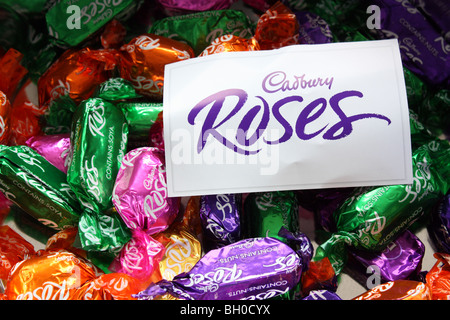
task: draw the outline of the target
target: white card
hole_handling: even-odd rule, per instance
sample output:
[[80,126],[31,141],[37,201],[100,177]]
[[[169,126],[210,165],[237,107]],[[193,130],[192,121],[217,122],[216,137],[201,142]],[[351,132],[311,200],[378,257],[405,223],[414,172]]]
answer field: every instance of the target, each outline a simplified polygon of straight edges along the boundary
[[195,58],[167,65],[165,71],[163,108],[164,112],[164,134],[168,196],[181,196],[340,187],[404,184],[412,183],[411,145],[408,106],[401,59],[397,40],[387,40],[290,46],[275,50],[242,52],[228,52]]

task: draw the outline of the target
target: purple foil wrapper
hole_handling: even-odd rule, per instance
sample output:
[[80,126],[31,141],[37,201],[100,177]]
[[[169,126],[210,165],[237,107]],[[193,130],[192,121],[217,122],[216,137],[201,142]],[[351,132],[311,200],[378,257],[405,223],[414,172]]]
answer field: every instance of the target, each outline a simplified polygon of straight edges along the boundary
[[411,280],[416,278],[420,271],[422,266],[422,262],[425,250],[424,244],[411,232],[406,230],[389,245],[386,249],[381,252],[374,252],[358,250],[350,250],[353,259],[361,264],[363,268],[362,272],[367,272],[367,268],[372,267],[366,275],[372,275],[374,271],[377,273],[379,272],[381,283],[397,280]]
[[164,151],[156,148],[148,147],[143,147],[132,150],[125,155],[118,173],[116,179],[112,197],[112,201],[117,211],[125,223],[130,229],[134,230],[138,229],[146,232],[150,235],[166,230],[170,224],[174,221],[179,211],[180,205],[180,198],[167,197],[166,176],[164,158]]
[[381,18],[381,30],[373,29],[378,38],[398,38],[403,64],[410,70],[432,85],[448,85],[450,82],[450,63],[448,45],[445,41],[441,42],[438,39],[443,37],[412,4],[405,0],[400,2],[396,0],[376,0],[369,2],[373,5],[380,6]]
[[305,297],[301,300],[342,300],[336,293],[328,290],[313,290]]
[[302,258],[290,247],[277,239],[269,237],[261,238],[248,238],[218,249],[212,250],[205,254],[189,272],[176,275],[172,281],[163,280],[152,284],[145,290],[134,296],[139,299],[152,299],[167,292],[178,298],[190,300],[259,300],[268,299],[287,292],[293,288],[299,282],[303,268]]
[[42,156],[53,165],[60,170],[66,174],[68,169],[67,155],[69,154],[70,144],[70,134],[68,133],[66,134],[58,134],[50,135],[34,136],[28,139],[25,143],[26,145],[34,150]]
[[436,209],[431,213],[431,221],[427,227],[428,233],[433,243],[436,247],[436,251],[450,254],[450,193],[448,193],[437,205]]
[[240,194],[222,194],[218,195],[205,195],[200,197],[200,217],[202,225],[204,250],[206,252],[213,249],[216,249],[241,240],[241,232],[240,215],[242,202]]
[[354,189],[355,188],[350,187],[348,188],[332,188],[316,190],[299,190],[298,193],[299,204],[306,209],[313,212],[318,226],[328,232],[335,232],[337,231],[335,222],[333,216],[334,211],[348,198]]
[[318,44],[329,43],[333,41],[333,36],[327,22],[315,14],[310,12],[304,11],[295,12],[296,17],[299,23],[299,44]]

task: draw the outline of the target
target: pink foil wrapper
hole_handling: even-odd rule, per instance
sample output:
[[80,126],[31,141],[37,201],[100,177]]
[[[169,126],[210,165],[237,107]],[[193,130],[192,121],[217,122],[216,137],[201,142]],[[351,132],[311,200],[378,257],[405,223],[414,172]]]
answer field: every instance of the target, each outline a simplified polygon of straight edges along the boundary
[[122,249],[117,257],[113,261],[109,268],[112,272],[123,273],[127,274],[145,283],[153,272],[158,266],[165,252],[165,247],[159,242],[154,239],[143,231],[135,230],[132,233],[132,238]]
[[112,197],[113,204],[127,226],[133,230],[141,230],[150,235],[166,230],[176,217],[179,211],[180,205],[180,197],[172,198],[167,196],[166,178],[164,158],[164,151],[160,149],[151,147],[141,147],[130,151],[124,157],[116,179]]
[[65,133],[63,134],[56,134],[50,135],[34,136],[28,139],[25,143],[27,146],[33,149],[62,172],[67,173],[68,167],[67,157],[70,147],[70,133]]
[[213,0],[215,1],[207,0],[157,0],[163,7],[168,15],[173,15],[186,14],[186,13],[203,11],[228,9],[235,0]]

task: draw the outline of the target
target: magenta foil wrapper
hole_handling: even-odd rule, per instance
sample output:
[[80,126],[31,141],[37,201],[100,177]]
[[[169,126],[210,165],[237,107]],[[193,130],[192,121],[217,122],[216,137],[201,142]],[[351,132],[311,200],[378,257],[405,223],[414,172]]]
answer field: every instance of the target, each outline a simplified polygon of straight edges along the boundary
[[216,249],[241,240],[241,227],[240,218],[242,202],[240,194],[220,194],[218,195],[205,195],[200,197],[200,208],[199,210],[203,233],[203,241],[205,253],[206,252],[213,249]]
[[168,293],[180,299],[193,300],[257,300],[268,299],[287,292],[293,288],[300,280],[304,264],[302,258],[294,249],[277,239],[269,237],[244,239],[221,248],[212,250],[205,254],[189,272],[176,275],[172,281],[163,280],[152,284],[146,289],[133,296],[141,300],[150,299]]
[[129,151],[124,157],[116,179],[112,197],[113,204],[127,226],[133,230],[141,230],[150,235],[166,230],[170,224],[174,221],[179,211],[180,205],[180,198],[167,197],[166,176],[164,158],[164,151],[156,148],[148,147],[143,147]]
[[157,0],[160,4],[165,10],[166,14],[171,15],[179,15],[194,12],[228,9],[235,0]]
[[67,156],[70,148],[70,133],[65,133],[63,134],[44,135],[38,136],[34,136],[28,139],[25,143],[26,145],[34,150],[42,156],[57,168],[63,172],[67,174],[68,166]]
[[425,245],[411,232],[406,230],[389,245],[386,249],[381,252],[374,252],[358,250],[351,250],[350,253],[353,259],[359,263],[362,267],[360,272],[369,276],[379,272],[381,283],[397,280],[414,280],[419,274],[421,270],[423,257],[425,252]]

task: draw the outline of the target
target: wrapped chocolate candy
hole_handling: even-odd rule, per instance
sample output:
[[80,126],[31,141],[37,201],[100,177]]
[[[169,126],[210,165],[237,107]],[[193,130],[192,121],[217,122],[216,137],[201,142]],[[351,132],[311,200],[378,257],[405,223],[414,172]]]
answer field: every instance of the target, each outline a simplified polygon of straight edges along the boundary
[[299,23],[294,13],[289,8],[279,1],[262,14],[258,21],[255,32],[254,37],[260,46],[261,50],[267,50],[279,48],[290,45],[298,44],[299,34]]
[[304,264],[301,257],[290,247],[277,239],[269,237],[261,238],[248,238],[218,249],[212,250],[205,254],[200,260],[189,272],[180,274],[174,277],[172,281],[163,280],[152,284],[145,290],[134,296],[139,299],[151,299],[169,293],[175,297],[188,300],[218,300],[267,299],[287,292],[299,283]]
[[164,254],[164,246],[159,242],[153,239],[152,236],[167,229],[173,222],[178,215],[180,204],[180,198],[171,198],[167,196],[164,156],[164,151],[155,148],[144,147],[130,150],[124,157],[115,182],[112,200],[117,211],[124,222],[132,232],[131,238],[121,251],[113,269],[120,270],[140,279],[148,279],[155,269]]
[[362,294],[352,299],[355,300],[431,300],[431,293],[429,287],[424,283],[419,281],[407,280],[397,280],[381,284]]
[[295,15],[299,23],[299,44],[314,44],[329,43],[335,41],[334,37],[326,21],[317,15],[311,12],[305,11],[296,11]]
[[89,0],[82,0],[77,2],[75,8],[70,6],[71,2],[56,2],[47,12],[45,16],[49,33],[55,40],[56,44],[66,47],[73,47],[81,43],[91,36],[114,18],[119,19],[123,17],[131,16],[139,7],[142,1],[127,0],[111,2],[93,2]]
[[[51,108],[47,112],[52,112],[52,108],[58,109],[60,107],[57,102],[65,104],[69,99],[59,102],[60,98],[67,96],[76,107],[82,101],[91,97],[98,85],[104,82],[111,77],[112,71],[117,63],[117,59],[115,51],[107,50],[106,49],[92,50],[88,48],[70,49],[64,52],[46,71],[39,79],[38,84],[38,88],[39,106],[44,109]],[[57,106],[52,106],[55,102]]]
[[10,145],[26,145],[26,141],[33,136],[43,135],[42,124],[40,123],[40,119],[46,111],[38,106],[37,97],[37,87],[29,78],[20,88],[14,98],[12,105],[12,109],[10,123],[11,132],[10,139]]
[[112,208],[113,204],[111,200],[115,181],[123,157],[126,151],[128,127],[125,117],[121,109],[108,101],[98,98],[91,98],[82,102],[74,114],[71,134],[70,138],[71,144],[69,155],[69,163],[67,175],[67,181],[82,203],[87,207],[96,212],[101,212]]
[[313,290],[315,291],[312,291],[305,297],[301,300],[342,300],[335,292],[326,290]]
[[218,10],[227,9],[231,5],[232,1],[228,0],[201,1],[194,1],[190,0],[184,1],[160,0],[157,1],[164,9],[164,11],[167,15],[172,16],[182,15],[187,13],[214,10]]
[[137,93],[156,100],[161,101],[162,99],[164,78],[164,68],[166,64],[184,60],[194,57],[194,53],[191,47],[184,43],[161,36],[153,34],[144,34],[132,39],[128,44],[124,45],[120,48],[120,62],[119,69],[121,77],[131,82],[136,90]]
[[218,195],[205,195],[200,197],[200,218],[202,223],[204,248],[205,252],[236,242],[241,239],[241,225],[240,221],[242,201],[240,194],[220,194]]
[[11,105],[8,98],[7,97],[4,93],[0,91],[0,144],[2,145],[6,145],[9,143],[10,133],[10,125],[9,123],[10,121]]
[[46,135],[34,136],[28,139],[25,144],[37,152],[41,155],[48,161],[61,171],[67,174],[68,165],[67,156],[70,149],[70,133],[62,133],[64,134]]
[[[192,197],[188,202],[183,216],[178,218],[170,225],[168,229],[155,235],[155,240],[162,244],[165,249],[164,254],[159,263],[159,265],[152,274],[149,280],[149,285],[152,281],[155,283],[163,279],[170,281],[177,275],[185,272],[189,272],[195,264],[199,261],[202,256],[202,245],[200,239],[199,228],[201,228],[200,221],[198,217],[199,211],[198,207],[199,197]],[[168,295],[162,299],[173,298],[172,296]]]
[[247,196],[244,202],[244,211],[242,215],[242,233],[244,238],[259,237],[274,237],[282,241],[286,241],[286,238],[279,236],[279,232],[282,226],[293,233],[299,231],[298,209],[298,203],[295,191],[276,191],[274,192],[268,192],[252,193]]
[[166,230],[170,224],[174,221],[178,214],[180,205],[180,198],[177,197],[173,198],[167,196],[167,192],[165,172],[164,152],[158,149],[149,147],[142,147],[130,151],[124,157],[115,181],[112,200],[117,211],[130,229],[137,229],[146,231],[149,234],[154,234]]
[[115,102],[113,101],[118,101],[130,99],[140,98],[142,96],[137,94],[134,88],[130,82],[122,78],[113,77],[100,84],[97,88],[93,96],[93,97],[97,97],[105,100]]
[[438,260],[436,262],[426,275],[426,282],[431,292],[431,300],[450,300],[450,255],[446,253],[434,253],[434,257]]
[[308,269],[303,272],[301,280],[301,292],[303,296],[307,296],[310,292],[315,291],[319,291],[324,290],[334,292],[337,290],[337,278],[333,268],[328,258],[326,257],[321,260],[317,261],[310,261]]
[[439,201],[439,202],[433,210],[432,209],[430,223],[428,224],[427,229],[429,235],[438,252],[446,253],[450,253],[450,193],[447,193],[443,199]]
[[225,35],[235,36],[242,39],[250,39],[253,35],[249,18],[243,12],[235,10],[217,10],[213,11],[204,11],[186,15],[162,18],[154,22],[148,32],[186,43],[193,49],[195,55],[198,55],[216,39]]
[[246,51],[255,51],[260,49],[258,42],[254,38],[246,39],[234,35],[228,34],[217,38],[212,41],[210,45],[205,48],[200,54],[199,56],[204,56],[223,52]]
[[45,225],[57,230],[76,225],[80,219],[81,209],[79,201],[67,182],[65,174],[50,163],[35,151],[27,146],[12,146],[8,147],[0,145],[0,189],[8,199],[13,203]]
[[417,280],[422,267],[422,263],[425,251],[425,246],[420,239],[407,229],[393,241],[381,252],[375,252],[353,249],[349,249],[350,257],[349,262],[347,266],[353,270],[352,277],[358,280],[364,286],[368,286],[372,284],[368,279],[373,275],[377,277],[378,284],[398,280]]
[[117,105],[122,109],[128,124],[129,130],[128,138],[130,144],[142,142],[143,144],[145,141],[145,146],[149,146],[149,137],[151,128],[156,121],[160,112],[162,112],[162,108],[163,106],[161,102],[132,101],[131,101],[129,102],[121,102]]
[[383,250],[404,231],[410,227],[414,222],[427,213],[449,189],[449,178],[450,167],[448,161],[450,154],[450,149],[446,141],[436,140],[417,149],[413,154],[412,160],[413,164],[413,184],[357,188],[353,194],[334,212],[334,219],[336,223],[337,232],[333,233],[329,239],[317,248],[315,260],[328,256],[337,274],[339,274],[345,264],[347,252],[347,246],[358,249],[377,251]]
[[0,280],[6,281],[9,273],[16,263],[20,262],[26,258],[35,254],[35,250],[33,246],[20,235],[16,232],[8,225],[3,225],[5,226],[0,226],[0,254],[1,258],[0,271]]
[[[381,22],[380,28],[375,28],[371,30],[377,38],[381,39],[388,38],[397,38],[399,41],[402,60],[405,66],[414,73],[418,75],[428,83],[434,85],[448,85],[450,80],[450,65],[449,54],[444,45],[445,41],[431,23],[408,1],[405,3],[399,3],[394,0],[377,0],[370,3],[376,5],[380,8]],[[442,39],[442,41],[436,41],[436,39]]]
[[10,273],[7,283],[5,294],[7,300],[133,300],[132,294],[139,292],[140,288],[139,283],[133,278],[125,274],[113,273],[109,274],[105,274],[87,260],[71,252],[63,250],[59,250],[55,251],[51,250],[47,251],[44,250],[39,252],[35,255],[16,264]]

